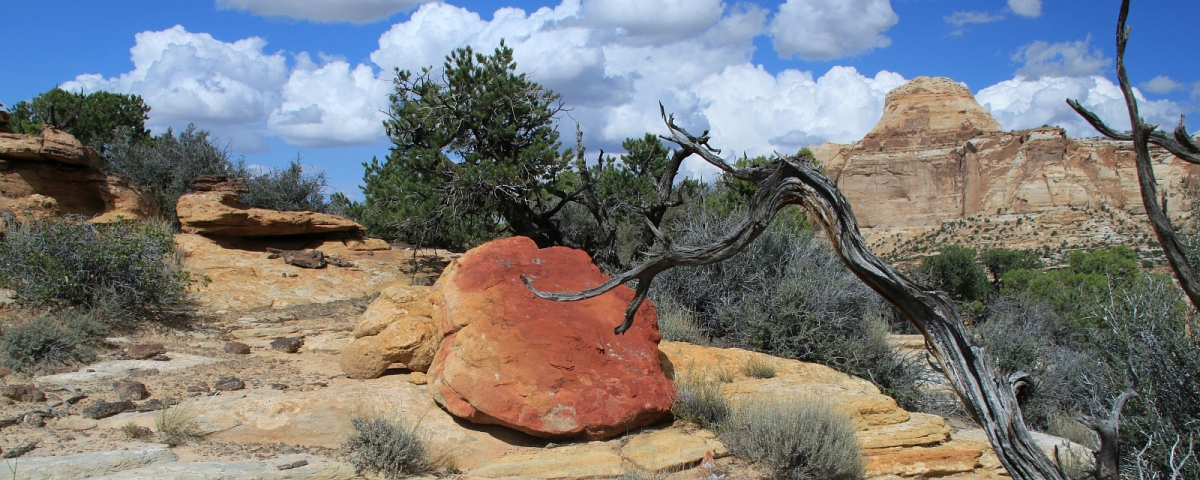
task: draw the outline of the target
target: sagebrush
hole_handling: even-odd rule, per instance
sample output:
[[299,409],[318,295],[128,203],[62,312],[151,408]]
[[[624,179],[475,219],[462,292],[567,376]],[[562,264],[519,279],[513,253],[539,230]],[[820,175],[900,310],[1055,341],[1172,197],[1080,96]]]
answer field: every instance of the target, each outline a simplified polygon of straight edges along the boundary
[[788,480],[856,480],[864,477],[864,462],[852,418],[825,401],[813,398],[783,400],[753,399],[734,404],[725,419],[719,424],[718,435],[733,455],[753,462],[767,469],[773,478]]
[[95,224],[82,217],[49,218],[20,221],[10,220],[0,241],[0,286],[16,291],[20,300],[29,304],[94,308],[106,303],[131,311],[160,311],[181,304],[193,279],[183,268],[173,239],[174,227],[165,221],[124,221],[108,224]]
[[424,442],[416,425],[411,425],[403,421],[390,421],[380,418],[369,418],[355,417],[350,420],[355,432],[347,437],[342,446],[343,453],[355,467],[357,473],[370,472],[380,475],[388,480],[404,478],[433,472],[446,462],[431,452]]
[[104,308],[86,312],[72,309],[65,311],[40,315],[23,324],[7,328],[0,339],[0,364],[9,369],[32,374],[52,372],[57,367],[89,363],[96,360],[95,343],[108,331]]

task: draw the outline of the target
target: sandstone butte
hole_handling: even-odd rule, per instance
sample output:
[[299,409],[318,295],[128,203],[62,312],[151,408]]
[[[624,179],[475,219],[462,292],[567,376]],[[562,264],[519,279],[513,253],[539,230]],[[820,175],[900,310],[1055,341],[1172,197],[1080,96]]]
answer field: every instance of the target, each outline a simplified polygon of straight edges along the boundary
[[[877,253],[889,253],[905,242],[925,235],[938,240],[930,244],[965,243],[978,247],[1034,248],[1042,245],[1088,247],[1117,243],[1136,244],[1133,240],[1149,231],[1140,197],[1132,151],[1127,144],[1104,139],[1067,137],[1061,128],[1051,127],[1005,132],[964,86],[946,78],[919,77],[887,93],[882,119],[861,141],[850,144],[827,143],[812,150],[850,202],[864,234]],[[1189,165],[1160,150],[1153,150],[1157,182],[1167,194],[1175,221],[1186,215],[1189,203],[1182,183],[1200,179],[1200,166]]]
[[660,340],[654,308],[646,303],[639,311],[633,327],[621,336],[613,332],[634,293],[625,286],[586,301],[562,303],[537,298],[525,287],[519,276],[528,275],[536,287],[544,291],[579,291],[599,285],[608,279],[584,252],[563,247],[540,249],[528,238],[516,237],[493,241],[469,251],[448,266],[433,289],[442,299],[442,343],[429,369],[429,387],[435,400],[453,415],[480,424],[500,424],[538,437],[604,439],[656,422],[669,414],[674,386],[664,375],[656,351]]
[[8,211],[19,217],[34,217],[70,215],[93,217],[96,222],[111,222],[118,218],[143,219],[158,216],[158,208],[152,194],[146,190],[132,185],[126,178],[115,175],[107,175],[99,169],[100,159],[95,151],[83,145],[70,134],[47,127],[38,135],[0,133],[0,211]]

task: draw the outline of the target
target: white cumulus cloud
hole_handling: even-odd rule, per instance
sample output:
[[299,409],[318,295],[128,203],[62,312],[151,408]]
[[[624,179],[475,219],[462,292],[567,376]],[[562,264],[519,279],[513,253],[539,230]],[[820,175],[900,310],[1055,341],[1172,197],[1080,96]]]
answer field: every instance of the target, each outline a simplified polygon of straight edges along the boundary
[[[102,90],[141,95],[151,108],[148,124],[152,129],[160,130],[168,126],[181,127],[193,122],[207,128],[216,129],[263,121],[274,106],[289,72],[283,55],[264,53],[265,40],[253,37],[229,43],[218,40],[205,33],[190,33],[179,25],[162,31],[138,33],[130,52],[135,69],[112,79],[93,74],[85,74],[63,84],[63,89],[91,91]],[[239,136],[239,147],[252,148],[259,143],[251,136]]]
[[1022,16],[1033,18],[1041,16],[1042,4],[1041,0],[1008,0],[1008,7],[1015,13]]
[[[975,95],[977,100],[990,111],[1006,130],[1014,130],[1038,127],[1044,125],[1053,125],[1065,128],[1069,135],[1079,137],[1100,135],[1066,104],[1066,99],[1074,99],[1096,114],[1112,127],[1121,130],[1129,130],[1129,121],[1124,98],[1118,85],[1102,76],[1028,78],[1020,76],[983,89]],[[1135,89],[1140,113],[1147,122],[1171,127],[1177,121],[1181,111],[1178,105],[1166,100],[1148,101]]]
[[377,77],[370,67],[361,64],[353,68],[345,61],[332,61],[320,67],[308,64],[294,70],[283,88],[281,104],[270,114],[267,123],[268,130],[292,144],[308,147],[346,146],[373,143],[384,135],[382,121],[386,118],[387,96],[390,91],[390,83]]
[[1187,86],[1181,83],[1177,82],[1166,76],[1158,76],[1150,80],[1141,84],[1141,87],[1146,90],[1153,93],[1164,94],[1170,93],[1177,90],[1181,90],[1187,88]]
[[593,25],[618,29],[617,34],[635,37],[643,37],[655,40],[676,40],[693,36],[702,32],[716,23],[722,16],[725,6],[721,0],[588,0],[583,3],[583,16],[588,23]]
[[1049,43],[1044,41],[1036,41],[1021,47],[1011,60],[1025,64],[1015,72],[1024,77],[1088,76],[1097,74],[1112,64],[1112,60],[1104,56],[1103,52],[1091,46],[1091,36],[1083,40],[1072,42]]
[[408,10],[422,3],[435,0],[216,0],[218,8],[246,11],[256,15],[271,17],[282,17],[326,23],[339,22],[348,22],[360,24],[382,20],[396,13]]
[[1000,21],[1005,19],[1004,15],[993,14],[985,12],[975,11],[958,11],[949,16],[943,17],[944,21],[957,27],[961,27],[967,24],[982,24]]
[[788,0],[782,4],[772,20],[769,29],[776,51],[784,58],[796,56],[808,60],[831,60],[864,52],[874,48],[890,46],[891,39],[882,34],[898,22],[899,18],[892,9],[889,0]]

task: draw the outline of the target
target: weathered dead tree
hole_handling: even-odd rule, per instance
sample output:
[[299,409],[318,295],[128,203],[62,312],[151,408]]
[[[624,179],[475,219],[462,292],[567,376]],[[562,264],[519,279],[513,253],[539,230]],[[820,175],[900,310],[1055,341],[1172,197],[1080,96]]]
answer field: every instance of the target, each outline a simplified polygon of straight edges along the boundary
[[1193,164],[1200,164],[1200,146],[1187,132],[1183,117],[1171,136],[1157,130],[1157,125],[1146,124],[1139,114],[1137,102],[1125,68],[1124,56],[1131,29],[1126,25],[1130,1],[1124,0],[1121,6],[1116,33],[1117,49],[1116,65],[1118,81],[1126,102],[1131,128],[1130,132],[1120,132],[1108,126],[1095,114],[1074,100],[1067,100],[1068,104],[1102,134],[1112,139],[1131,142],[1135,152],[1137,173],[1141,196],[1148,217],[1170,266],[1193,307],[1200,309],[1200,280],[1194,266],[1187,261],[1184,245],[1178,237],[1166,213],[1167,205],[1166,196],[1159,197],[1149,145],[1153,144],[1165,149],[1176,157]]
[[866,248],[850,205],[833,181],[807,160],[782,156],[771,164],[737,169],[719,156],[720,151],[709,146],[707,133],[697,138],[678,126],[663,112],[663,117],[672,135],[662,138],[679,146],[681,152],[697,156],[737,179],[757,183],[758,191],[750,198],[745,216],[734,230],[716,243],[702,246],[675,246],[658,228],[652,228],[663,250],[642,264],[593,289],[581,292],[540,292],[525,278],[526,285],[539,297],[559,301],[574,301],[598,296],[622,284],[633,284],[636,293],[626,312],[625,321],[614,330],[621,334],[630,327],[637,309],[646,298],[653,280],[659,273],[674,267],[711,264],[730,258],[757,238],[780,210],[790,205],[798,205],[811,213],[810,218],[822,227],[840,258],[857,277],[902,311],[926,338],[943,370],[970,413],[983,428],[1000,460],[1014,479],[1045,479],[1064,480],[1068,478],[1035,444],[1023,420],[1013,382],[1001,372],[988,353],[973,344],[951,299],[944,292],[927,290],[882,261]]

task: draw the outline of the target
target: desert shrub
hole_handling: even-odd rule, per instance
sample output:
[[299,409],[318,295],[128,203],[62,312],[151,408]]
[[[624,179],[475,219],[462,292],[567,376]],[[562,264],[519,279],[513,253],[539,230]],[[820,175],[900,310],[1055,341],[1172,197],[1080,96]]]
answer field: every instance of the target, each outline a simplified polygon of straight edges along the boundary
[[[1170,278],[1151,275],[1131,275],[1126,271],[1107,269],[1104,284],[1094,284],[1096,271],[1072,271],[1078,263],[1073,260],[1071,268],[1055,274],[1057,278],[1077,280],[1073,293],[1044,296],[1032,289],[1017,295],[1002,295],[990,303],[988,320],[973,327],[976,338],[996,357],[1003,372],[1026,371],[1034,376],[1035,388],[1021,410],[1032,427],[1088,445],[1095,441],[1070,419],[1080,414],[1107,416],[1113,398],[1134,384],[1131,372],[1139,377],[1138,395],[1127,403],[1120,422],[1122,463],[1132,469],[1139,465],[1146,476],[1170,477],[1172,446],[1178,461],[1191,448],[1200,456],[1200,449],[1187,441],[1200,436],[1200,384],[1194,372],[1200,371],[1200,347],[1194,334],[1200,326]],[[1200,476],[1200,465],[1191,462],[1184,470],[1183,479]],[[1113,258],[1111,254],[1093,255],[1086,251],[1079,260]],[[1118,252],[1117,259],[1128,259]]]
[[29,373],[46,373],[57,367],[93,362],[97,357],[93,345],[107,330],[104,319],[100,318],[101,314],[97,311],[83,313],[76,310],[69,310],[64,312],[43,314],[23,324],[6,329],[0,339],[0,364],[13,370]]
[[172,225],[162,221],[125,221],[109,224],[95,224],[78,217],[34,219],[19,223],[10,222],[0,243],[0,285],[15,290],[22,301],[33,304],[56,304],[94,308],[107,301],[123,309],[138,311],[156,311],[179,304],[192,278],[181,267],[175,249]]
[[840,480],[861,479],[864,475],[864,464],[854,425],[850,417],[825,401],[809,398],[784,401],[753,400],[735,404],[718,429],[718,435],[733,455],[753,462],[769,470],[773,478],[793,480]]
[[705,372],[689,371],[676,375],[674,382],[676,389],[676,394],[672,407],[672,412],[675,418],[700,425],[705,428],[709,428],[723,421],[729,411],[728,403],[724,396],[721,384],[707,379]]
[[180,196],[188,192],[191,184],[197,176],[205,174],[228,175],[235,173],[235,165],[231,162],[228,148],[221,148],[214,143],[207,132],[191,125],[177,135],[171,130],[149,139],[144,139],[127,129],[118,129],[112,141],[104,145],[104,171],[127,176],[134,184],[151,189],[163,216],[173,222],[177,220],[176,205]]
[[342,446],[342,450],[358,473],[369,472],[377,473],[387,479],[397,479],[433,472],[440,462],[424,445],[416,426],[410,426],[403,422],[390,422],[381,418],[369,418],[353,417],[351,422],[355,432],[346,438]]
[[986,299],[990,291],[990,287],[984,267],[976,262],[977,252],[972,249],[955,245],[948,245],[937,254],[924,258],[916,271],[927,277],[931,286],[945,292],[958,301],[971,302]]
[[995,248],[982,251],[981,256],[984,265],[993,278],[994,284],[998,286],[1005,272],[1017,269],[1036,270],[1043,268],[1043,263],[1037,251],[1020,249],[1016,250]]
[[[734,257],[718,264],[670,269],[657,277],[650,297],[658,304],[675,305],[692,313],[703,335],[719,346],[739,347],[781,357],[822,364],[873,381],[907,408],[921,409],[923,395],[917,385],[921,380],[921,365],[893,350],[887,340],[887,318],[893,310],[845,267],[824,238],[818,236],[795,208],[771,225],[758,239]],[[678,245],[696,245],[710,243],[730,231],[740,212],[714,208],[710,199],[702,196],[688,206],[668,225],[680,238]]]
[[246,176],[249,191],[240,196],[240,200],[248,206],[283,211],[313,211],[322,212],[328,210],[323,192],[328,186],[324,172],[304,173],[298,157],[283,169],[270,169],[257,175],[249,173],[240,161],[235,176]]

